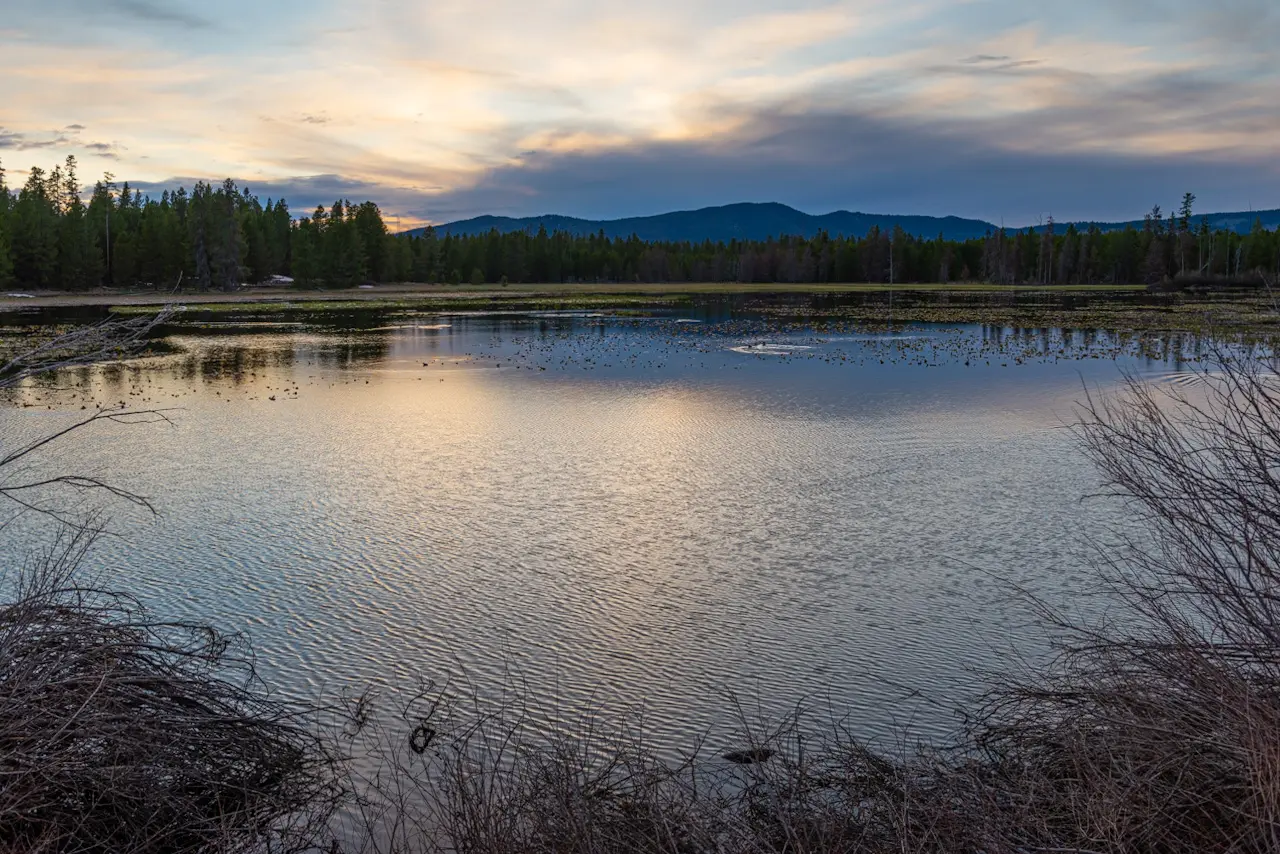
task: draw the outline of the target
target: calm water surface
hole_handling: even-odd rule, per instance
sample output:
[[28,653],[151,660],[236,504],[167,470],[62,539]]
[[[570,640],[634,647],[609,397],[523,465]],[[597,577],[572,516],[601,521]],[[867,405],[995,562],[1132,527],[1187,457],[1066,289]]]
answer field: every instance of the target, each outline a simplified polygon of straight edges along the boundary
[[699,310],[653,317],[569,315],[389,315],[334,325],[215,323],[176,329],[172,341],[185,352],[129,366],[86,369],[60,377],[61,390],[27,387],[0,414],[5,445],[48,431],[98,404],[173,408],[171,426],[106,426],[42,461],[49,468],[101,475],[150,497],[162,513],[154,520],[118,512],[115,536],[98,546],[93,569],[112,585],[138,593],[163,616],[204,620],[251,635],[266,682],[291,695],[333,694],[350,685],[396,686],[451,677],[485,697],[515,683],[566,719],[589,705],[642,707],[655,734],[674,743],[726,724],[732,691],[774,713],[803,701],[844,715],[863,736],[884,735],[901,722],[928,736],[950,725],[950,712],[906,692],[918,688],[943,704],[963,700],[978,682],[974,668],[1001,668],[1012,652],[1035,659],[1045,648],[1032,616],[993,579],[1005,577],[1071,609],[1087,612],[1088,537],[1124,520],[1116,506],[1083,499],[1097,478],[1064,429],[1084,385],[1111,388],[1126,368],[1165,382],[1180,370],[1172,359],[1136,356],[1134,342],[1097,333],[916,326],[885,333],[781,323]]

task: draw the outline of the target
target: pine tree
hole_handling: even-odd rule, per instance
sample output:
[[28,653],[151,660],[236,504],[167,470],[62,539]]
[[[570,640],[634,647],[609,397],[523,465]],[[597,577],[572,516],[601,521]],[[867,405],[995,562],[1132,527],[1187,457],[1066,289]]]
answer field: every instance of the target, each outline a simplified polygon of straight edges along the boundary
[[1190,231],[1191,220],[1196,197],[1193,193],[1187,192],[1184,196],[1179,210],[1178,231],[1185,233]]
[[389,277],[389,243],[391,239],[377,205],[372,202],[365,202],[357,207],[352,218],[352,226],[358,234],[363,255],[364,275],[376,281],[386,281]]
[[68,155],[62,177],[61,221],[59,231],[59,277],[63,288],[70,290],[84,290],[100,284],[102,269],[97,249],[90,230],[86,207],[81,198],[75,158]]
[[213,266],[210,253],[213,227],[212,216],[212,188],[204,182],[198,182],[193,190],[189,201],[187,222],[192,256],[192,272],[195,286],[201,290],[208,290],[213,284]]
[[12,248],[10,236],[11,224],[11,212],[13,201],[11,194],[6,184],[5,173],[2,163],[0,163],[0,287],[9,288],[15,283],[12,256]]
[[321,261],[322,255],[320,230],[323,213],[322,209],[317,211],[317,217],[321,217],[320,222],[315,218],[303,218],[293,230],[291,242],[292,260],[291,273],[297,285],[311,287],[319,284],[321,275]]
[[10,238],[12,197],[5,181],[5,171],[0,163],[0,287],[6,288],[11,286],[15,283],[12,256],[12,247]]
[[244,278],[244,257],[247,248],[239,214],[239,193],[235,184],[231,179],[226,179],[220,188],[212,196],[212,208],[210,236],[210,269],[214,286],[228,292],[236,290]]
[[355,212],[349,203],[339,200],[333,205],[328,216],[325,238],[327,264],[325,274],[326,283],[332,287],[355,287],[367,278],[364,244],[355,219]]
[[43,170],[33,167],[26,183],[20,192],[12,214],[13,231],[11,236],[15,278],[25,287],[36,289],[50,289],[58,287],[58,231],[59,221],[55,198],[51,198],[49,182]]

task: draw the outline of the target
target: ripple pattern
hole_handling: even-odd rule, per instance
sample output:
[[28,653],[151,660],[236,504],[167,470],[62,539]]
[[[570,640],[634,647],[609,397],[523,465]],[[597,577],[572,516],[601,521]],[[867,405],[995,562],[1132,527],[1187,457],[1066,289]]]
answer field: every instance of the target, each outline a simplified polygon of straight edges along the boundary
[[[121,517],[126,535],[101,544],[97,571],[174,618],[207,620],[251,635],[267,682],[292,695],[332,693],[352,685],[406,686],[421,678],[463,680],[481,694],[518,681],[566,717],[592,705],[643,706],[655,736],[676,743],[727,723],[733,693],[780,713],[804,699],[831,708],[867,736],[887,735],[908,716],[919,734],[937,733],[952,722],[937,706],[903,698],[909,688],[947,705],[970,695],[982,668],[998,667],[1011,651],[1034,657],[1045,649],[1029,612],[1002,592],[994,577],[1006,577],[1070,608],[1087,609],[1088,535],[1117,522],[1115,506],[1080,501],[1096,480],[1061,427],[1085,375],[1105,383],[1120,378],[1113,362],[971,368],[932,356],[908,367],[883,361],[886,346],[920,347],[929,334],[845,337],[838,346],[874,345],[881,358],[836,366],[818,342],[760,345],[818,358],[756,359],[737,351],[737,332],[704,348],[672,343],[672,324],[638,323],[600,333],[588,316],[510,320],[453,316],[448,323],[404,323],[353,335],[312,330],[182,339],[189,352],[124,376],[84,373],[84,387],[104,399],[180,399],[172,428],[111,426],[50,464],[102,473],[150,496],[164,513],[155,521]],[[32,435],[78,411],[5,410],[7,436]],[[607,363],[635,369],[573,370]],[[536,351],[543,370],[517,356]]]

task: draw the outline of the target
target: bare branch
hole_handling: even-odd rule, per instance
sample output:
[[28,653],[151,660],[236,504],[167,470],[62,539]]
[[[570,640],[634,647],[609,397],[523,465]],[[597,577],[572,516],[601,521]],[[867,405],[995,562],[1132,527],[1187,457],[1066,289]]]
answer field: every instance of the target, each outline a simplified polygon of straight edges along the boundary
[[75,573],[94,538],[83,530],[68,533],[15,581],[20,597],[0,607],[0,836],[7,850],[172,852],[177,851],[314,851],[343,792],[334,769],[338,759],[320,738],[317,709],[272,700],[260,686],[239,640],[199,625],[156,621],[132,597],[77,585]]
[[133,355],[143,347],[155,328],[172,318],[178,309],[167,307],[154,314],[125,319],[111,317],[98,323],[76,329],[54,338],[16,356],[0,366],[0,388],[12,387],[33,376],[73,366],[119,360]]

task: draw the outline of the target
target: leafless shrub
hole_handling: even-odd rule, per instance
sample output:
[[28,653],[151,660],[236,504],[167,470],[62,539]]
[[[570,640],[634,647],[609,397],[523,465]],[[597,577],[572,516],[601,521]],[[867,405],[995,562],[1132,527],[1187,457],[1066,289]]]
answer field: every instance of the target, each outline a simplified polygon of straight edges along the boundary
[[13,585],[13,601],[0,606],[0,849],[18,852],[222,852],[303,850],[317,841],[342,793],[335,770],[338,758],[321,738],[315,711],[271,699],[256,679],[240,640],[200,625],[155,621],[138,602],[124,595],[77,586],[72,575],[92,540],[88,531],[64,533],[54,547],[6,581]]
[[[152,511],[146,498],[90,476],[59,473],[31,476],[26,463],[100,422],[143,423],[168,420],[162,411],[98,411],[42,438],[7,449],[0,456],[0,497],[55,520],[51,542],[23,565],[0,566],[0,733],[0,850],[19,852],[279,852],[309,850],[325,839],[334,809],[344,799],[340,761],[320,707],[277,702],[257,680],[246,642],[203,625],[159,621],[129,595],[82,585],[77,571],[102,528],[93,512],[72,516],[57,490],[103,494]],[[0,366],[0,387],[10,387],[38,373],[135,353],[168,313],[132,320],[110,320],[54,338]]]
[[605,726],[603,718],[585,713],[574,726],[546,727],[546,716],[516,692],[494,705],[460,704],[446,688],[425,691],[406,704],[398,723],[382,723],[363,697],[351,702],[341,751],[317,732],[318,712],[268,700],[232,640],[204,627],[154,622],[128,597],[75,587],[68,574],[89,540],[84,526],[24,579],[12,604],[0,607],[0,846],[15,851],[213,851],[304,850],[489,854],[780,854],[784,852],[984,852],[1267,852],[1280,850],[1280,376],[1267,352],[1224,352],[1190,391],[1131,382],[1122,394],[1085,401],[1077,434],[1109,488],[1146,522],[1151,539],[1133,539],[1101,560],[1101,576],[1123,612],[1105,626],[1080,626],[1047,611],[1065,642],[1044,672],[993,687],[951,744],[879,752],[834,723],[817,734],[803,712],[769,725],[742,713],[739,748],[726,755],[654,749],[638,719]]
[[[399,743],[384,733],[379,776],[363,781],[367,805],[377,804],[378,831],[361,838],[367,851],[548,852],[622,852],[748,854],[768,852],[1259,852],[1280,850],[1280,379],[1264,353],[1222,354],[1190,393],[1130,382],[1122,394],[1086,400],[1077,433],[1108,485],[1147,525],[1151,539],[1134,540],[1102,561],[1101,574],[1122,612],[1103,627],[1080,626],[1046,611],[1066,642],[1044,672],[993,687],[951,744],[880,753],[835,724],[819,739],[800,713],[771,727],[745,724],[738,765],[698,751],[680,760],[664,760],[633,731],[602,732],[595,719],[549,740],[530,732],[524,706],[509,703],[495,713],[465,715],[468,726],[453,725],[436,697],[418,717],[411,710]],[[433,734],[430,749],[418,753],[409,739],[425,727]]]
[[940,838],[909,825],[896,841],[904,850],[1198,852],[1280,851],[1280,613],[1276,610],[1280,584],[1280,380],[1267,351],[1223,352],[1189,390],[1130,381],[1120,394],[1086,400],[1077,429],[1084,448],[1103,475],[1109,495],[1122,499],[1145,525],[1146,536],[1130,538],[1100,560],[1101,580],[1120,609],[1101,627],[1082,626],[1045,611],[1066,639],[1052,665],[1038,675],[994,687],[953,750],[917,756],[901,784],[873,793],[877,802],[904,803],[947,832]]
[[[1079,631],[1056,671],[1043,684],[1001,697],[996,707],[1001,725],[988,735],[992,745],[1044,764],[1070,796],[1071,810],[1061,818],[1079,833],[1074,842],[1130,850],[1264,851],[1280,847],[1280,586],[1280,380],[1270,354],[1261,348],[1246,353],[1221,350],[1191,392],[1130,381],[1123,395],[1088,400],[1078,434],[1114,494],[1123,498],[1145,523],[1151,540],[1131,541],[1103,562],[1103,575],[1113,595],[1128,607],[1128,621],[1103,633]],[[1028,739],[1039,745],[1033,752],[1022,747]]]

